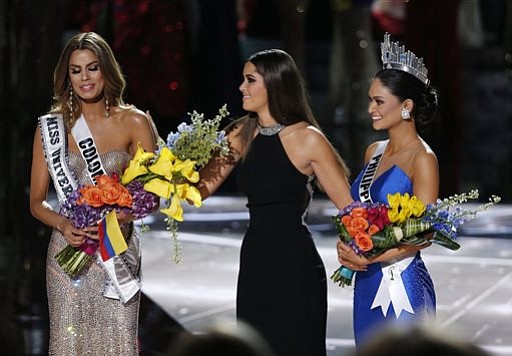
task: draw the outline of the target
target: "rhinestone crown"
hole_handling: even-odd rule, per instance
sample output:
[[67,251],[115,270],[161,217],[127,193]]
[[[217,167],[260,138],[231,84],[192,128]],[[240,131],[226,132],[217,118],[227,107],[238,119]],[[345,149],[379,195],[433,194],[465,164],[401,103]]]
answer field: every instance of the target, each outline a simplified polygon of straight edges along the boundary
[[384,36],[384,42],[381,43],[381,57],[384,69],[396,69],[404,71],[414,76],[427,85],[429,84],[428,71],[423,62],[423,58],[417,58],[415,54],[409,50],[405,51],[405,46],[400,46],[399,41],[393,42],[390,41],[390,34],[386,33]]

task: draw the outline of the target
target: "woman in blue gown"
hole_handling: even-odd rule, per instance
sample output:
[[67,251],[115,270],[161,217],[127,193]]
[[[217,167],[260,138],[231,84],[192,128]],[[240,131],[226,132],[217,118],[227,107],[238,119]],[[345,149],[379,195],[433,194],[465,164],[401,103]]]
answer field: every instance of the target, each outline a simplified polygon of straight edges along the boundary
[[[389,139],[372,143],[367,149],[365,158],[366,166],[352,184],[351,193],[354,200],[387,203],[387,194],[400,192],[416,196],[426,204],[435,202],[438,196],[439,178],[437,158],[434,153],[424,140],[417,133],[433,119],[437,106],[437,93],[430,85],[422,62],[400,62],[404,49],[399,47],[398,42],[391,43],[387,34],[382,47],[382,57],[384,68],[375,75],[369,90],[369,104],[368,109],[375,131],[387,130]],[[360,345],[388,324],[401,324],[414,322],[435,316],[436,302],[434,286],[426,267],[422,260],[420,250],[426,246],[419,247],[403,245],[371,258],[360,257],[346,244],[338,242],[338,254],[340,263],[356,271],[354,298],[354,332],[356,345]],[[408,50],[408,57],[415,56]]]

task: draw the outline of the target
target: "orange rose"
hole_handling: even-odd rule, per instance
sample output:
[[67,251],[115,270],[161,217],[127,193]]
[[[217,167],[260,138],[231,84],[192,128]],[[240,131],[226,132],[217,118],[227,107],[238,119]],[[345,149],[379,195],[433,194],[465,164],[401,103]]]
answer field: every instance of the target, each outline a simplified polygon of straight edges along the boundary
[[116,204],[118,200],[120,195],[120,191],[116,186],[112,185],[106,185],[102,187],[101,192],[101,196],[102,200],[105,204],[112,205]]
[[353,209],[350,214],[353,218],[361,217],[362,218],[367,219],[368,215],[368,213],[366,209],[361,207],[357,207]]
[[112,205],[117,204],[121,205],[120,200],[122,194],[127,192],[126,188],[120,184],[114,181],[105,181],[101,188],[102,195],[102,199],[105,204]]
[[369,226],[368,222],[365,218],[359,217],[352,219],[351,225],[353,228],[359,231],[365,231],[368,227]]
[[358,232],[358,230],[357,230],[351,226],[346,226],[346,229],[348,233],[352,238],[355,237],[355,236]]
[[370,236],[376,233],[380,230],[378,226],[374,224],[373,224],[371,225],[370,225],[368,229],[368,233]]
[[351,224],[352,218],[348,215],[344,215],[341,219],[341,223],[346,227],[351,226]]
[[362,232],[358,232],[355,237],[354,239],[355,239],[356,244],[361,251],[365,252],[369,251],[373,249],[373,243],[370,236],[366,233]]
[[81,196],[76,203],[81,204],[86,204],[93,207],[100,207],[104,204],[102,200],[102,195],[101,191],[98,187],[94,186],[86,186],[80,189],[80,191]]
[[116,179],[107,175],[100,175],[95,177],[96,182],[98,187],[102,188],[104,185],[117,184],[118,182]]
[[118,200],[118,204],[121,206],[130,207],[132,206],[133,199],[129,191],[125,187],[121,185],[122,188],[121,193]]

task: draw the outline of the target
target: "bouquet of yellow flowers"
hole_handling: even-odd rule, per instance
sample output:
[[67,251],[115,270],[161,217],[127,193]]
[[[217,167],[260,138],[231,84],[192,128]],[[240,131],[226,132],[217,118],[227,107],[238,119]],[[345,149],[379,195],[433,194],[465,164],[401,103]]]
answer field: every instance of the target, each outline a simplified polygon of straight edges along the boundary
[[[378,255],[400,244],[414,245],[418,246],[429,243],[435,243],[452,250],[456,250],[461,247],[454,239],[457,235],[457,228],[467,221],[475,217],[477,213],[499,202],[501,198],[497,196],[492,196],[487,203],[480,206],[475,210],[462,210],[458,205],[465,202],[469,199],[478,199],[478,190],[472,191],[440,200],[433,204],[425,205],[415,196],[411,196],[407,193],[388,194],[388,205],[380,203],[364,203],[357,201],[350,204],[333,217],[340,239],[351,247],[356,253],[368,257]],[[330,278],[341,286],[351,286],[354,271],[342,265]]]
[[217,150],[221,155],[225,155],[229,152],[227,140],[224,131],[219,130],[220,121],[229,114],[225,104],[219,111],[215,118],[210,120],[205,120],[204,115],[196,112],[189,113],[191,124],[181,123],[176,133],[172,132],[168,135],[167,142],[160,140],[158,149],[156,153],[146,152],[139,146],[137,151],[121,178],[121,183],[126,185],[132,182],[137,182],[142,185],[144,190],[152,193],[165,200],[166,207],[159,211],[166,215],[166,222],[174,242],[174,252],[173,257],[175,262],[179,263],[181,259],[181,247],[177,240],[177,223],[183,221],[183,210],[181,204],[182,200],[191,202],[197,207],[201,207],[202,201],[198,189],[193,185],[199,181],[199,169],[205,165]]

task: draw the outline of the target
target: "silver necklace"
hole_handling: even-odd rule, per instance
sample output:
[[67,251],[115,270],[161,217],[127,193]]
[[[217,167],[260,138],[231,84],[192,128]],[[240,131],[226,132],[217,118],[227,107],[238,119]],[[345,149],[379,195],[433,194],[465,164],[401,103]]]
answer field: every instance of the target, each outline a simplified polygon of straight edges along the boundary
[[258,122],[257,126],[259,133],[265,136],[271,136],[276,134],[280,132],[285,126],[278,123],[275,124],[275,125],[267,127],[260,126]]

